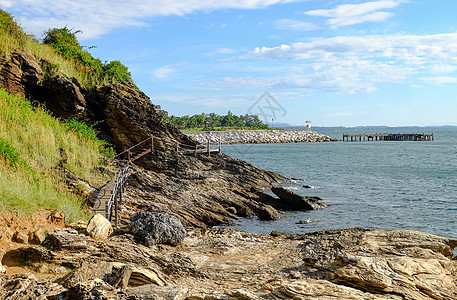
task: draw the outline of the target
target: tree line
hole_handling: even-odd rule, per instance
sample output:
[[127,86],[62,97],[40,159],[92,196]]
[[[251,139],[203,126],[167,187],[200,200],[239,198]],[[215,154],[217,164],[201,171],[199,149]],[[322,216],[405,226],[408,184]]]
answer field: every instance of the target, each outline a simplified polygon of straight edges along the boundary
[[258,115],[251,115],[247,114],[238,116],[229,111],[226,115],[220,115],[213,113],[205,114],[207,113],[196,114],[191,116],[187,115],[181,117],[175,116],[169,116],[167,111],[161,111],[164,121],[171,124],[180,129],[192,129],[215,130],[227,128],[231,128],[264,129],[271,129],[268,125],[263,123],[259,118]]

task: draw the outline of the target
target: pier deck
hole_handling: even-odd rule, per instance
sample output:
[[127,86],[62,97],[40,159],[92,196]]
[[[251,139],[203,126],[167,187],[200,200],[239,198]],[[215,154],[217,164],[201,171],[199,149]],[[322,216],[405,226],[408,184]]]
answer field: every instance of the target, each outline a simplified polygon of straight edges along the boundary
[[434,141],[434,137],[433,133],[431,134],[419,134],[415,133],[411,134],[396,134],[384,133],[380,134],[376,133],[377,134],[343,134],[343,141],[349,141],[353,142],[358,141],[412,141]]

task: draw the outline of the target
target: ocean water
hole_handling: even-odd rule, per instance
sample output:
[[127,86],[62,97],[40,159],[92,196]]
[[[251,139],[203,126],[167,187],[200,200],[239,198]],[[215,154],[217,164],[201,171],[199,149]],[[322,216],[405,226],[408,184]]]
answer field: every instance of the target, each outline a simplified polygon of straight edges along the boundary
[[[411,142],[390,141],[309,143],[285,144],[230,145],[223,146],[223,153],[241,159],[265,169],[279,173],[285,177],[298,179],[286,184],[285,187],[303,196],[318,196],[325,199],[328,208],[317,211],[293,212],[283,212],[282,219],[275,221],[260,221],[255,218],[238,220],[236,227],[250,232],[269,233],[273,230],[292,233],[302,233],[319,230],[357,227],[387,229],[398,229],[417,230],[447,237],[457,238],[457,130],[434,130],[435,141]],[[319,132],[342,140],[343,131],[336,130],[331,132]],[[415,130],[391,131],[391,133],[411,133]],[[296,224],[305,220],[308,224]],[[313,186],[312,190],[303,186]]]

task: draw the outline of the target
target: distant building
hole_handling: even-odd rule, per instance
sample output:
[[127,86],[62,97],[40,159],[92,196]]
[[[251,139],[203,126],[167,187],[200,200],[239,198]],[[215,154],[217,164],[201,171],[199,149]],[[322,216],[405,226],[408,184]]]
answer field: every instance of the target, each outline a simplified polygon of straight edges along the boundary
[[153,108],[157,111],[161,111],[162,110],[161,105],[153,105]]
[[307,121],[305,122],[306,124],[306,129],[310,131],[311,131],[311,121]]

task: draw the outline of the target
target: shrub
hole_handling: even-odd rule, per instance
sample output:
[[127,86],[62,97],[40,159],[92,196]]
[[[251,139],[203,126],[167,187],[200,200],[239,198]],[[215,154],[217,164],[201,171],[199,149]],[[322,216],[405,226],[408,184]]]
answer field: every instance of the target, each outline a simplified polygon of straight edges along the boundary
[[9,162],[10,166],[16,166],[19,162],[19,155],[13,146],[5,139],[0,137],[0,156],[2,157]]
[[101,59],[94,58],[91,54],[84,50],[84,47],[80,45],[76,35],[82,31],[73,31],[66,27],[63,28],[54,28],[47,31],[43,40],[43,44],[47,44],[53,48],[65,58],[69,60],[73,60],[80,65],[81,70],[85,72],[92,78],[93,82],[98,83],[106,81],[111,82],[132,82],[131,75],[128,71],[128,68],[119,61],[113,61],[109,63],[102,63]]

